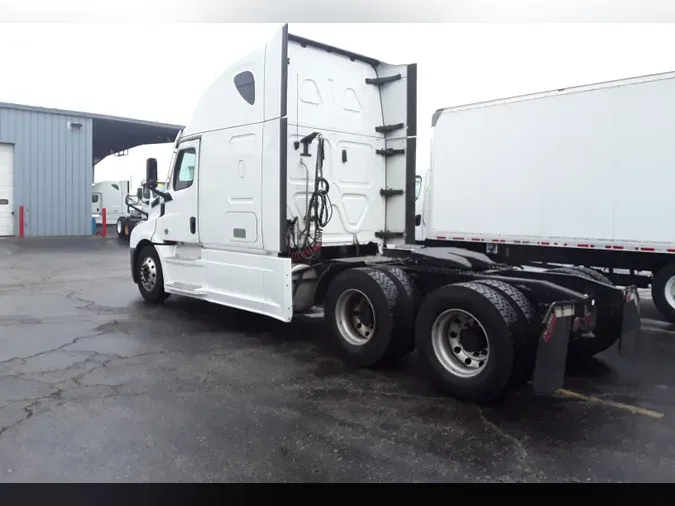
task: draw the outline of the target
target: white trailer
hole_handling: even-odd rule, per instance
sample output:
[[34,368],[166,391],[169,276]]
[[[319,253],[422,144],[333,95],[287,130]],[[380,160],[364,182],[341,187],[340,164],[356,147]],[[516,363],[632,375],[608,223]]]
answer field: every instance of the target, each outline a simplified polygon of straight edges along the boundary
[[401,359],[415,349],[429,377],[451,395],[480,402],[491,402],[531,379],[536,392],[549,394],[562,384],[568,351],[583,352],[588,342],[620,342],[622,353],[633,351],[640,328],[636,288],[619,289],[602,282],[567,273],[523,272],[467,250],[418,248],[413,245],[415,229],[416,65],[393,65],[293,35],[285,27],[261,49],[235,63],[214,82],[197,105],[191,121],[177,139],[165,190],[157,190],[157,160],[147,160],[146,186],[159,198],[151,204],[147,219],[137,224],[130,237],[130,265],[132,278],[146,302],[161,303],[173,293],[290,322],[296,314],[322,306],[335,348],[352,364],[364,367]]
[[526,265],[562,264],[597,268],[615,284],[651,287],[654,303],[664,316],[675,323],[675,230],[668,225],[675,214],[670,202],[675,181],[675,151],[671,137],[675,127],[675,73],[665,73],[437,110],[433,118],[432,169],[425,177],[422,219],[417,238],[427,244],[461,247],[483,252],[497,260]]
[[130,189],[130,183],[128,180],[110,181],[101,181],[92,185],[92,217],[94,217],[97,225],[102,225],[102,209],[106,208],[106,223],[109,224],[115,223],[118,219],[126,213],[126,206],[125,201]]

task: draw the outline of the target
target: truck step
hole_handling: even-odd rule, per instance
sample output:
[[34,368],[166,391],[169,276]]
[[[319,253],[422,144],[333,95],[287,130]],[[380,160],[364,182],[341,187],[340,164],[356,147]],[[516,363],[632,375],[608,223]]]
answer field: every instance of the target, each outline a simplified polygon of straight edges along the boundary
[[182,293],[188,295],[194,296],[199,295],[205,295],[207,292],[206,287],[180,282],[165,283],[165,288],[173,292]]
[[404,123],[398,123],[396,124],[384,125],[375,127],[376,132],[385,134],[404,128]]
[[201,267],[202,263],[200,262],[201,258],[196,257],[176,256],[173,256],[165,258],[165,262],[171,264],[176,264],[190,266]]
[[405,149],[399,149],[387,148],[385,149],[380,149],[376,150],[376,154],[386,157],[389,157],[397,155],[401,155],[405,153]]
[[401,74],[395,74],[395,75],[383,77],[375,78],[366,78],[365,83],[380,86],[388,83],[400,80],[402,78]]

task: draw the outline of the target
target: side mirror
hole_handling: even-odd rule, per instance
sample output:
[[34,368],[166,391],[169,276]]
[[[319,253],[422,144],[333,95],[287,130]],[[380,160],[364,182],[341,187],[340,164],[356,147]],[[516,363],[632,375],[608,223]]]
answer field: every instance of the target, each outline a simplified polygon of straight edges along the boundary
[[140,200],[144,199],[143,198],[143,190],[140,186],[137,190],[137,198]]
[[148,158],[146,162],[146,184],[149,189],[153,189],[157,187],[158,182],[157,167],[157,160],[153,158]]
[[415,217],[415,224],[416,226],[420,226],[421,224],[421,220],[422,216],[419,214],[418,213]]

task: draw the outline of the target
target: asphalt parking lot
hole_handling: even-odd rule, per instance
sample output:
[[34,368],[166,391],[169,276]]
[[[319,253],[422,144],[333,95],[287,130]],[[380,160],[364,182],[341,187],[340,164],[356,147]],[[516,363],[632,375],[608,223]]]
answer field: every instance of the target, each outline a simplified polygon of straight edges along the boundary
[[552,398],[538,398],[523,390],[499,408],[482,408],[438,396],[418,374],[414,355],[398,371],[351,370],[331,355],[324,338],[326,333],[321,319],[304,319],[288,324],[175,296],[163,306],[145,305],[130,279],[127,247],[112,239],[93,238],[0,240],[0,481],[133,481],[248,481],[341,482],[566,481],[597,482],[675,481],[675,328],[662,323],[648,299],[643,300],[643,343],[639,358],[628,364],[612,349],[582,368],[570,371],[563,392]]

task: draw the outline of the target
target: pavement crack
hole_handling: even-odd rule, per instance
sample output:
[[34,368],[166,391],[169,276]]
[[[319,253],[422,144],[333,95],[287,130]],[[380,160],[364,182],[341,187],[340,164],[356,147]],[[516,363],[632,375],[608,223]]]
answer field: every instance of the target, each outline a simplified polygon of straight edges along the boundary
[[482,423],[489,429],[498,435],[512,442],[517,449],[518,453],[518,460],[520,461],[523,473],[534,477],[535,473],[531,469],[529,465],[529,455],[527,450],[523,443],[517,438],[500,427],[495,423],[488,419],[482,407],[476,406],[478,414]]
[[42,351],[35,354],[24,357],[17,357],[3,361],[0,361],[0,366],[18,360],[24,361],[24,365],[28,360],[48,354],[60,351],[64,349],[77,343],[82,340],[87,339],[98,337],[108,332],[104,330],[91,334],[77,337],[70,341],[62,345],[55,348]]

